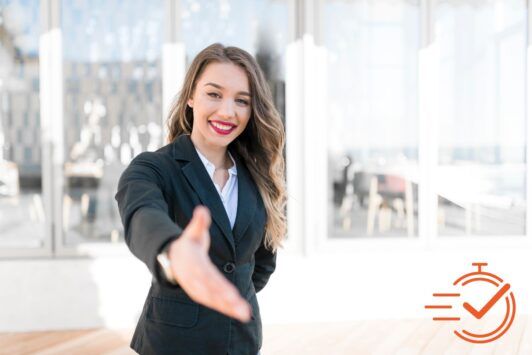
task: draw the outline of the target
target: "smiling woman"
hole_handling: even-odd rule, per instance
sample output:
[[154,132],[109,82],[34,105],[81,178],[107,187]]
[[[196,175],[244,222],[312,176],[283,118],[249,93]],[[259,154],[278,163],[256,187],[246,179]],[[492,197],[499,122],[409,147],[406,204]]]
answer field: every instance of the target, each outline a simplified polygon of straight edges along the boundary
[[[192,97],[186,103],[193,109],[194,121],[193,125],[198,129],[193,130],[191,138],[200,151],[219,150],[215,147],[225,147],[243,132],[249,120],[251,113],[249,101],[250,96],[248,79],[244,70],[233,63],[211,63],[205,70],[199,79]],[[216,160],[215,156],[207,157],[210,161]]]
[[130,346],[139,353],[176,354],[257,354],[262,344],[262,324],[256,293],[263,289],[276,266],[276,251],[285,235],[286,225],[284,210],[286,202],[284,180],[284,129],[263,74],[254,58],[242,49],[213,44],[199,53],[188,70],[183,87],[169,114],[169,144],[155,152],[142,153],[133,160],[120,179],[116,196],[124,226],[126,242],[133,253],[147,265],[155,279],[151,288]]

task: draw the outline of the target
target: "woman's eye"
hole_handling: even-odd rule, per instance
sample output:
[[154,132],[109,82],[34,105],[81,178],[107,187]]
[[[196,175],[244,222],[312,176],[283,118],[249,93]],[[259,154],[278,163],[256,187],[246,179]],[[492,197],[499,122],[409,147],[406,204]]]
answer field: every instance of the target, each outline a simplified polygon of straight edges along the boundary
[[219,94],[215,93],[208,93],[208,96],[215,98],[219,98],[220,96]]
[[249,102],[247,100],[241,99],[240,99],[235,100],[239,103],[240,103],[247,106],[248,104],[249,106]]

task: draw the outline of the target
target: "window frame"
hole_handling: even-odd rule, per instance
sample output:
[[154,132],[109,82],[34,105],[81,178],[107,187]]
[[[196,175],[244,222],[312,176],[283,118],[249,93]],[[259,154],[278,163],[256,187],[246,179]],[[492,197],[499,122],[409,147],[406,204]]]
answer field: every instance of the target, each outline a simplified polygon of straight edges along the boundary
[[[349,253],[379,249],[420,250],[433,249],[450,250],[458,248],[473,251],[479,248],[495,249],[502,247],[532,247],[531,229],[532,225],[532,190],[527,187],[532,185],[532,167],[526,159],[526,220],[525,235],[500,235],[496,236],[476,235],[448,236],[438,235],[437,220],[438,201],[434,177],[438,168],[437,118],[438,88],[436,78],[433,73],[437,70],[438,60],[437,46],[434,45],[434,20],[436,0],[420,0],[420,32],[421,43],[418,55],[418,118],[419,122],[418,141],[420,181],[418,187],[418,235],[414,238],[406,236],[398,236],[392,239],[380,239],[376,237],[358,237],[349,240],[330,238],[327,231],[329,211],[327,201],[327,193],[328,179],[318,172],[327,171],[327,158],[315,152],[311,145],[317,141],[325,141],[317,125],[312,124],[323,107],[316,106],[321,100],[312,100],[313,97],[321,97],[316,85],[304,85],[313,82],[325,71],[326,62],[317,59],[322,48],[319,26],[307,26],[297,49],[298,57],[298,65],[302,68],[298,84],[298,91],[305,93],[298,98],[302,105],[302,110],[294,110],[287,120],[287,146],[292,148],[287,155],[292,158],[287,162],[293,174],[289,174],[289,195],[296,196],[293,211],[302,206],[302,212],[289,214],[289,223],[295,224],[291,229],[292,233],[299,233],[303,235],[298,247],[302,253],[308,255],[319,253]],[[531,44],[532,28],[530,20],[532,13],[527,1],[527,17],[526,100],[525,105],[527,109],[532,102],[532,75],[529,69],[532,65],[532,48]],[[302,14],[314,13],[321,14],[320,7],[328,0],[317,0],[306,3],[315,9],[301,11]],[[527,124],[526,143],[530,142],[532,135],[532,125]],[[532,157],[532,144],[526,144],[527,157]],[[530,122],[531,116],[530,110],[526,109],[525,122]],[[301,184],[302,176],[308,177]],[[294,63],[292,70],[297,70]],[[306,58],[307,53],[313,54]],[[328,146],[325,142],[325,152]],[[298,175],[298,170],[304,173]]]

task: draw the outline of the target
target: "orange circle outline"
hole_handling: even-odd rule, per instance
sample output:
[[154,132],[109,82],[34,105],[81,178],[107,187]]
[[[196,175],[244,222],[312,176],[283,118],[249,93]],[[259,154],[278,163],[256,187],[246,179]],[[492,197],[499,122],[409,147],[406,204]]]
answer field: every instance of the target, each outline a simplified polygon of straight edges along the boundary
[[[493,331],[483,334],[474,334],[462,328],[463,335],[458,331],[454,329],[454,334],[466,341],[473,343],[487,343],[496,340],[506,333],[514,321],[516,310],[515,299],[512,291],[510,295],[505,297],[507,310],[503,322]],[[464,286],[475,281],[484,281],[492,284],[497,287],[501,284],[497,283],[498,280],[502,284],[503,279],[491,273],[480,271],[464,274],[456,280],[453,284],[454,285],[467,278],[476,275],[484,275],[488,277],[474,277],[468,280],[466,280],[460,285]],[[494,337],[487,339],[479,340],[468,338],[467,336],[480,338],[483,337],[487,337],[496,333],[503,327],[505,328]],[[508,319],[510,312],[511,314],[510,321],[505,325]],[[487,278],[491,277],[497,281]]]
[[[510,295],[512,307],[511,315],[512,314],[511,318],[509,322],[503,330],[496,336],[488,339],[482,340],[477,340],[468,338],[458,332],[459,331],[454,330],[455,335],[466,341],[473,343],[487,343],[496,340],[506,333],[514,321],[516,308],[515,303],[515,299],[512,291]],[[466,335],[471,333],[471,336],[478,336],[476,337],[488,336],[493,332],[480,335],[475,334],[465,331],[467,330],[462,330]],[[505,319],[501,324],[495,331],[495,332],[503,326],[508,317],[509,312],[507,311]],[[507,304],[507,309],[509,306],[508,295],[505,297]]]

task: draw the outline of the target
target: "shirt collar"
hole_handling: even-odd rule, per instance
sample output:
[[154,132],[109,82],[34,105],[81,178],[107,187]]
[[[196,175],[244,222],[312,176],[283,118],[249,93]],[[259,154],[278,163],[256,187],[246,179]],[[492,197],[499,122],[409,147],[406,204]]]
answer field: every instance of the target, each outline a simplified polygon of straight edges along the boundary
[[[204,165],[208,172],[212,179],[214,174],[215,168],[215,166],[195,147],[196,150],[200,159]],[[232,175],[237,175],[236,163],[233,157],[229,151],[228,149],[228,153],[233,164],[231,168],[228,169],[229,174]]]

